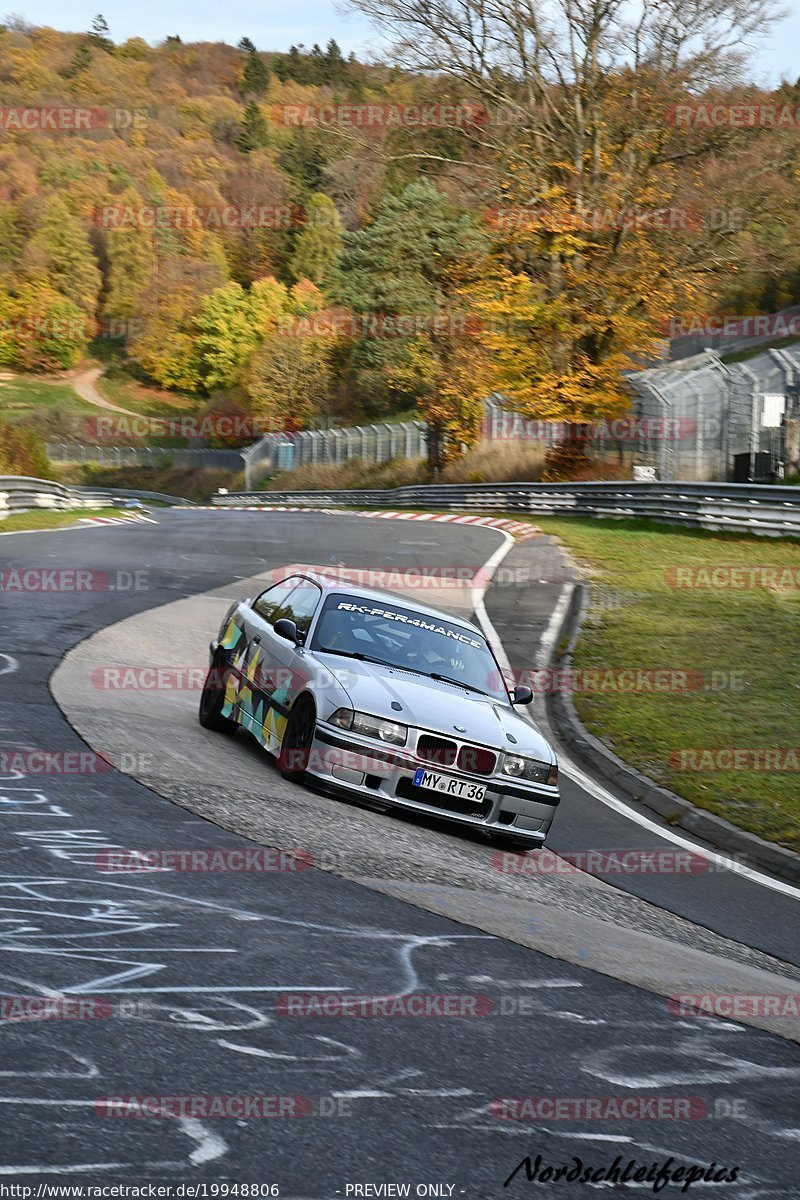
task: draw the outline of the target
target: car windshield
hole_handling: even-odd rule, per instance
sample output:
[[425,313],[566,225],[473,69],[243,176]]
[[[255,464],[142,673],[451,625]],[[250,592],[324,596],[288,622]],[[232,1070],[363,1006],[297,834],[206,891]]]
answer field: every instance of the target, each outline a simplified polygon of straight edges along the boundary
[[508,703],[509,695],[499,668],[485,640],[477,630],[467,629],[447,619],[394,604],[351,595],[336,594],[327,597],[315,631],[310,649],[380,663],[421,674],[454,684]]

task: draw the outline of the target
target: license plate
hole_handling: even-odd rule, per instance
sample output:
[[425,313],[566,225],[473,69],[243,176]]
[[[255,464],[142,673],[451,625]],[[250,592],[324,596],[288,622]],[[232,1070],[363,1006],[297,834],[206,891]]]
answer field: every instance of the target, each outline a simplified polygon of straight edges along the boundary
[[461,779],[447,775],[443,775],[420,768],[415,773],[413,781],[415,786],[422,787],[447,794],[462,799],[479,803],[483,801],[485,797],[486,787],[468,780]]

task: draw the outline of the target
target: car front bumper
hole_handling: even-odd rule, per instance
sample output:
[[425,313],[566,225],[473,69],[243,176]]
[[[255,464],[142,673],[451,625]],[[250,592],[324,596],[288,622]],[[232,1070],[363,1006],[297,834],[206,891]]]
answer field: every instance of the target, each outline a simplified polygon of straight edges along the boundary
[[[331,789],[384,806],[415,811],[501,835],[529,840],[532,848],[543,845],[560,799],[556,788],[510,781],[498,776],[484,776],[457,769],[441,768],[421,758],[406,747],[376,746],[375,741],[318,721],[307,773]],[[486,787],[485,799],[478,804],[450,797],[432,790],[413,787],[413,776],[419,767],[447,776],[456,776]]]

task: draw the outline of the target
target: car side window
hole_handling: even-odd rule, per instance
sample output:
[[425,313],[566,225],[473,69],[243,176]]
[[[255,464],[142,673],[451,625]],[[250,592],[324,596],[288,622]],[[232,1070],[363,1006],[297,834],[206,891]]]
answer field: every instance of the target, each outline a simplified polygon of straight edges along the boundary
[[300,580],[296,577],[292,577],[277,584],[266,590],[254,600],[253,609],[258,615],[269,624],[274,625],[276,620],[290,615],[286,609],[291,594],[297,587]]
[[299,634],[303,639],[307,633],[314,614],[321,600],[322,593],[320,588],[309,580],[301,579],[292,593],[286,606],[286,611],[280,614],[295,622]]

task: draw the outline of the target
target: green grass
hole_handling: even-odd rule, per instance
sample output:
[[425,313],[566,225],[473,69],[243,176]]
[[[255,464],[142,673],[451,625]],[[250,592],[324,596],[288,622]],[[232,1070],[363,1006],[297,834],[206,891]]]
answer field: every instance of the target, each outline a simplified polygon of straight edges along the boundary
[[90,516],[104,516],[127,515],[125,510],[108,507],[109,508],[60,511],[33,511],[15,514],[0,520],[0,533],[44,529],[57,529],[75,524],[79,518]]
[[[731,747],[754,749],[800,747],[800,655],[800,546],[796,543],[687,531],[636,521],[601,521],[577,518],[541,518],[535,524],[561,540],[588,572],[590,611],[576,649],[573,666],[578,671],[664,668],[702,673],[702,689],[671,693],[575,692],[576,709],[586,726],[627,762],[686,799],[766,839],[800,850],[800,775],[796,772],[680,769],[670,758],[684,750]],[[730,589],[669,586],[669,569],[716,566],[774,567],[794,570],[795,586]]]
[[52,412],[56,409],[69,409],[81,414],[98,413],[98,409],[82,400],[68,384],[49,382],[31,377],[17,377],[11,380],[0,383],[0,418],[13,421],[22,419],[42,410]]
[[170,392],[151,386],[146,385],[118,371],[111,375],[101,377],[96,384],[98,391],[111,402],[138,414],[157,417],[174,417],[194,415],[207,401],[200,397]]

